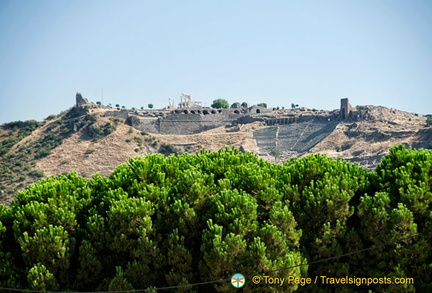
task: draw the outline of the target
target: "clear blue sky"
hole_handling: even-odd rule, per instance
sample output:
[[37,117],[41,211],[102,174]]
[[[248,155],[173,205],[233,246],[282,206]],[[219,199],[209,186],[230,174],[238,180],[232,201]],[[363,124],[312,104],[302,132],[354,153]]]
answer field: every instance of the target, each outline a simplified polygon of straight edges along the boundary
[[189,93],[196,100],[208,106],[217,98],[254,104],[265,101],[269,106],[289,107],[293,102],[306,107],[332,110],[338,108],[340,97],[348,97],[352,105],[380,105],[423,114],[432,113],[432,0],[414,0],[268,1],[187,1],[132,1],[0,0],[0,123],[32,119],[41,120],[51,114],[56,114],[74,105],[76,92],[95,102],[101,100],[103,91],[104,104],[118,104],[136,108],[152,103],[158,108],[166,106],[170,97],[178,103],[181,93]]

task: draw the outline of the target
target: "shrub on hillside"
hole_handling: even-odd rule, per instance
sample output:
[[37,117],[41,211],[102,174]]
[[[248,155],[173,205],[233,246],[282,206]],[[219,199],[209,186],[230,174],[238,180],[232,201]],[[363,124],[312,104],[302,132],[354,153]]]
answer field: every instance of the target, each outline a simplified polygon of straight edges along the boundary
[[37,170],[33,170],[29,172],[28,175],[34,178],[42,178],[44,175],[43,171]]
[[167,144],[162,144],[159,149],[159,153],[166,155],[175,154],[173,153],[178,153],[178,151],[173,145]]
[[47,120],[52,120],[56,118],[58,116],[54,114],[53,114],[48,116],[44,119]]
[[37,153],[36,151],[34,158],[35,156],[35,159],[40,159],[49,155],[52,152],[48,149],[46,148],[42,148],[38,150],[37,149]]

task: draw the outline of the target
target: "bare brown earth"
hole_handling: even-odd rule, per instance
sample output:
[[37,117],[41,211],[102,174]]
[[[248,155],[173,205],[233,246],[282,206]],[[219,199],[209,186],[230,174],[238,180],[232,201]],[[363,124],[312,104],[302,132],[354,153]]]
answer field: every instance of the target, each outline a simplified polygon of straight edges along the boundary
[[[125,139],[133,139],[133,133],[128,135],[129,126],[123,125],[118,125],[116,131],[109,135],[100,139],[95,143],[90,140],[86,140],[80,139],[81,133],[76,133],[67,139],[48,156],[39,160],[36,164],[36,168],[43,171],[46,177],[74,171],[85,177],[89,177],[93,174],[98,173],[104,176],[109,175],[116,166],[126,161],[129,157],[133,157],[138,155],[134,150],[137,145],[132,141],[128,144]],[[140,155],[146,155],[147,151],[142,151]]]
[[[314,153],[324,153],[331,157],[343,158],[360,164],[368,168],[373,168],[379,163],[382,156],[386,154],[392,146],[403,144],[417,148],[430,148],[432,141],[432,127],[426,127],[426,117],[393,109],[370,106],[365,119],[358,121],[342,121],[328,136],[311,148],[301,153],[294,153],[281,148],[279,157],[261,153],[253,134],[257,130],[267,128],[262,122],[257,122],[229,127],[221,127],[197,134],[189,135],[168,135],[143,133],[126,125],[123,120],[116,126],[116,130],[112,133],[99,139],[95,142],[87,137],[83,130],[79,130],[66,139],[47,156],[36,161],[34,165],[35,169],[43,171],[44,177],[75,171],[82,176],[90,178],[92,174],[98,173],[104,176],[109,175],[118,165],[126,162],[128,158],[158,152],[163,144],[171,145],[179,152],[195,153],[203,148],[214,151],[226,146],[232,146],[256,153],[266,160],[281,162],[292,157],[299,157]],[[10,152],[17,152],[20,146],[25,146],[43,136],[48,124],[45,124],[12,148]],[[102,117],[103,111],[94,111],[93,115],[97,115],[98,123],[112,122],[114,118]],[[142,145],[137,142],[138,138],[142,139]],[[9,203],[10,199],[1,201]],[[237,131],[231,132],[235,127]]]

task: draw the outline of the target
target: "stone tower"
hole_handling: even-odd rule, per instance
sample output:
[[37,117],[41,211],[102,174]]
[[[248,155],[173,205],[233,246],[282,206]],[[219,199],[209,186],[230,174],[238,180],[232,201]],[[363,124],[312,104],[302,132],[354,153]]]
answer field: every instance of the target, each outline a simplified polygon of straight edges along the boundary
[[84,104],[88,104],[90,102],[87,99],[82,97],[81,93],[77,93],[76,96],[76,106],[77,108],[81,108]]
[[349,116],[351,109],[351,105],[349,103],[348,98],[342,98],[341,101],[340,111],[340,115],[341,119],[347,119]]

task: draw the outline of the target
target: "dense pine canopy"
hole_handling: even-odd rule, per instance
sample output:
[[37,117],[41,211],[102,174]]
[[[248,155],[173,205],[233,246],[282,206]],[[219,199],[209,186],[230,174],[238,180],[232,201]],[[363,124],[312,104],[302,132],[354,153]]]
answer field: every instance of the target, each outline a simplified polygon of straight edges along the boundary
[[[313,277],[323,275],[337,277],[413,277],[416,283],[408,285],[374,285],[367,287],[352,285],[312,285],[284,284],[283,292],[349,292],[371,290],[375,292],[432,292],[432,152],[428,150],[412,150],[399,146],[392,149],[375,171],[368,171],[354,164],[322,155],[313,155],[279,164],[273,164],[262,160],[252,153],[242,153],[235,149],[223,149],[217,152],[204,151],[195,155],[150,155],[131,159],[105,178],[95,174],[90,181],[72,173],[41,180],[19,193],[10,208],[0,205],[0,287],[42,290],[123,290],[168,287],[220,280],[224,281],[198,286],[188,286],[170,290],[177,292],[224,292],[234,290],[228,279],[236,272],[246,276],[246,292],[280,292],[280,286],[253,285],[249,277],[267,272],[274,277]],[[362,250],[351,255],[320,262],[316,261]]]

